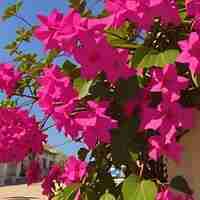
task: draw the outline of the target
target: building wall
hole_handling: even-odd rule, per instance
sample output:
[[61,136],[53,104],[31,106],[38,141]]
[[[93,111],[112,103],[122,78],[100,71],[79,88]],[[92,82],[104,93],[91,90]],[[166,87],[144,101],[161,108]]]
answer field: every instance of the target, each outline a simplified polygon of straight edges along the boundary
[[[29,165],[30,161],[28,157],[21,162],[16,164],[17,163],[12,163],[0,164],[0,185],[15,184],[15,183],[24,182],[25,180],[25,170]],[[42,176],[48,175],[47,174],[52,164],[58,161],[57,156],[58,158],[58,155],[49,153],[47,152],[45,152],[37,158],[39,160],[41,169],[42,171]]]
[[193,129],[181,138],[181,143],[184,147],[183,159],[179,165],[178,163],[178,165],[171,161],[169,161],[169,174],[171,178],[177,175],[181,175],[185,177],[189,183],[192,189],[194,189],[194,194],[195,200],[200,200],[200,113],[197,113],[196,116],[196,121]]

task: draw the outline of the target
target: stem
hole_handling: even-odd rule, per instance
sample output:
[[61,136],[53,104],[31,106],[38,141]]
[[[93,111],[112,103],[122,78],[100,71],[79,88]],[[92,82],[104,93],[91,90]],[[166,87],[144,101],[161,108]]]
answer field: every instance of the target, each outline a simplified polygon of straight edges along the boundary
[[68,141],[65,142],[57,145],[52,145],[53,148],[54,146],[54,148],[62,146],[68,143]]
[[35,96],[28,95],[20,94],[15,93],[14,96],[24,97],[29,98],[34,100],[38,100],[39,99]]
[[52,128],[57,124],[52,124],[54,125],[50,125],[50,126],[41,130],[44,132],[48,130],[48,129]]
[[31,23],[30,23],[25,19],[22,17],[18,15],[15,15],[15,17],[22,21],[24,23],[28,26],[32,28],[33,27]]
[[40,128],[42,129],[42,127],[43,129],[48,120],[51,116],[51,112],[47,117],[43,119],[41,123],[42,123]]

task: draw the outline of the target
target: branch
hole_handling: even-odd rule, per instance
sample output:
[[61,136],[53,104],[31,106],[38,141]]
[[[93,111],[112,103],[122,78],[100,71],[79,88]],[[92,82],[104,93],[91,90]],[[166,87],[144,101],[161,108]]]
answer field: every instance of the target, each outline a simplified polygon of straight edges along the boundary
[[28,26],[32,28],[33,27],[31,23],[30,23],[25,19],[22,17],[18,15],[15,15],[16,18],[20,20]]

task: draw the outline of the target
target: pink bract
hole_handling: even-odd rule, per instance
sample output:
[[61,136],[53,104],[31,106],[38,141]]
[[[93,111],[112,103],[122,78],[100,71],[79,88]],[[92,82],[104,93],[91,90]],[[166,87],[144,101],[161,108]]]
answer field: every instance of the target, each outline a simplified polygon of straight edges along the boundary
[[174,127],[172,127],[172,129],[166,134],[168,135],[163,135],[153,136],[148,139],[150,147],[149,154],[150,159],[152,159],[156,161],[162,156],[160,155],[164,155],[171,159],[177,161],[175,162],[179,163],[181,159],[181,155],[183,150],[183,147],[179,144],[176,141],[176,131]]
[[0,162],[4,163],[9,162],[18,162],[22,160],[30,153],[36,154],[38,153],[42,153],[43,149],[43,143],[46,142],[46,135],[42,133],[35,118],[36,117],[29,117],[28,112],[19,108],[8,108],[0,107]]
[[18,72],[12,64],[0,64],[0,90],[2,90],[9,96],[13,94],[17,86],[17,82],[20,80],[21,76],[20,72]]
[[143,112],[141,118],[141,123],[140,125],[141,129],[147,130],[148,129],[159,130],[160,133],[165,134],[169,132],[173,126],[177,128],[180,127],[182,128],[189,129],[192,127],[193,123],[193,116],[193,110],[189,108],[185,108],[182,106],[177,102],[171,102],[171,99],[170,94],[165,94],[163,97],[163,101],[156,107],[158,108],[152,108],[148,106],[148,105],[144,107]]
[[38,19],[41,21],[42,25],[37,28],[36,29],[34,33],[35,37],[36,37],[41,41],[42,41],[45,46],[45,50],[56,48],[62,49],[64,46],[65,50],[67,48],[70,52],[71,48],[71,43],[73,39],[73,37],[77,35],[77,30],[81,23],[81,19],[79,14],[73,9],[70,9],[67,14],[68,15],[64,15],[58,11],[59,10],[54,9],[49,16],[38,15]]
[[193,200],[193,197],[189,195],[184,195],[176,194],[175,192],[171,192],[173,191],[169,188],[166,188],[164,189],[157,194],[156,200]]
[[53,65],[49,68],[44,68],[44,73],[38,80],[38,82],[41,86],[37,94],[39,101],[38,100],[39,105],[42,109],[47,115],[52,114],[55,112],[55,108],[59,106],[62,106],[69,103],[69,101],[77,97],[78,95],[77,91],[72,87],[72,84],[70,78],[64,75],[61,71],[57,65]]
[[198,33],[194,32],[192,32],[191,34],[190,32],[189,38],[188,40],[184,40],[179,42],[178,44],[182,51],[180,55],[177,57],[176,61],[182,63],[187,63],[189,66],[190,71],[194,74],[200,72],[200,39]]
[[167,65],[162,69],[158,68],[155,68],[151,69],[151,81],[149,85],[149,88],[150,92],[160,92],[165,93],[170,92],[172,96],[172,101],[175,101],[179,99],[181,90],[186,89],[188,85],[189,80],[186,78],[182,76],[178,76],[176,70],[176,66],[171,64]]
[[51,168],[49,172],[48,171],[48,175],[43,179],[42,185],[43,191],[42,193],[47,196],[48,196],[50,200],[51,197],[53,192],[54,186],[55,181],[60,181],[60,176],[62,175],[62,171],[59,165],[55,164],[51,167]]
[[113,25],[115,26],[119,26],[123,24],[123,22],[127,19],[137,24],[139,29],[140,28],[145,29],[145,30],[149,30],[152,24],[155,17],[160,17],[163,24],[171,24],[178,25],[180,22],[180,18],[178,13],[178,9],[176,7],[176,3],[175,1],[165,0],[132,0],[134,1],[128,0],[123,1],[121,0],[107,0],[106,3],[106,8],[111,14],[115,16],[114,24]]
[[88,101],[88,106],[87,111],[83,111],[78,113],[75,118],[76,123],[80,125],[82,127],[83,133],[83,139],[86,145],[91,149],[95,148],[97,142],[104,143],[110,143],[111,141],[111,132],[110,134],[111,129],[116,128],[117,128],[117,121],[106,115],[105,111],[106,112],[108,104],[104,102],[100,102],[98,103],[94,101]]
[[64,170],[64,171],[61,177],[62,181],[67,185],[69,185],[73,183],[77,183],[81,181],[83,177],[87,175],[87,163],[78,159],[74,156],[70,156],[65,163]]
[[198,0],[186,0],[185,3],[185,7],[186,5],[187,12],[189,16],[198,16],[200,13],[200,1]]

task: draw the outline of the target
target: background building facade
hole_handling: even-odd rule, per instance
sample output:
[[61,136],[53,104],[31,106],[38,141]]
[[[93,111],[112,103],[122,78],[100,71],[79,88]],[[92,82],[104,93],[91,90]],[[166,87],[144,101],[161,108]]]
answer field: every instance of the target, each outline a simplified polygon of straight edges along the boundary
[[[24,183],[25,181],[25,176],[26,170],[29,165],[31,161],[31,159],[30,157],[26,157],[24,160],[18,163],[10,163],[0,164],[0,185],[6,185],[13,184]],[[49,145],[45,145],[43,154],[39,155],[37,158],[37,159],[40,163],[41,171],[42,171],[42,175],[45,176],[48,172],[51,167],[54,163],[59,163],[65,160],[65,155],[61,152],[58,151]]]

